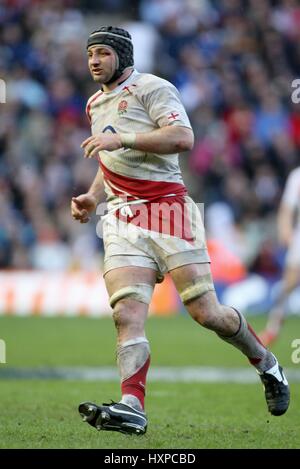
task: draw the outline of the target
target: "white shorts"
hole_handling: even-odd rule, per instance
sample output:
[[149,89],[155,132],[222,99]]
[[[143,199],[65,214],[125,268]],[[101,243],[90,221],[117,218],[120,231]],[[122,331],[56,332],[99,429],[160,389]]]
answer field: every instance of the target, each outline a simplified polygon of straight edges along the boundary
[[[116,268],[132,266],[151,268],[157,272],[157,282],[162,281],[165,273],[183,265],[198,263],[210,263],[206,245],[204,227],[200,211],[190,197],[186,196],[182,198],[184,202],[184,230],[175,232],[180,222],[180,216],[171,230],[166,229],[173,219],[171,214],[168,220],[166,215],[161,222],[165,224],[163,233],[152,229],[146,229],[144,222],[140,223],[127,222],[125,217],[118,218],[114,213],[105,216],[103,222],[103,236],[105,253],[104,262],[104,275],[109,271]],[[156,216],[159,211],[151,208],[152,213],[156,212]],[[156,220],[149,226],[152,228]]]

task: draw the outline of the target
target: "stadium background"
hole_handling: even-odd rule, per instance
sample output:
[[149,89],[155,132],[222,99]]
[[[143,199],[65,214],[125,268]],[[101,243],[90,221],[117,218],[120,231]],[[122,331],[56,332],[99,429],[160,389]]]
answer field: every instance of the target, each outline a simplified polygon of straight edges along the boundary
[[[88,33],[103,24],[122,25],[130,31],[134,40],[136,69],[166,78],[177,86],[194,128],[196,142],[193,151],[180,157],[185,182],[194,200],[205,204],[205,221],[214,277],[220,300],[241,308],[245,313],[260,313],[267,310],[281,277],[284,253],[276,241],[276,213],[287,175],[299,162],[300,132],[300,104],[292,104],[292,81],[300,76],[300,8],[296,0],[1,0],[0,5],[0,78],[6,81],[7,100],[0,107],[0,314],[0,335],[7,343],[7,366],[22,367],[94,365],[113,365],[113,346],[103,335],[114,336],[105,318],[99,324],[84,318],[67,320],[28,318],[21,322],[15,315],[51,316],[88,315],[97,316],[110,314],[101,274],[104,247],[96,234],[97,216],[88,226],[75,223],[70,216],[70,197],[86,191],[96,172],[96,162],[83,160],[80,144],[91,132],[84,111],[87,99],[97,89],[88,72],[85,46]],[[194,333],[188,325],[184,339],[182,317],[175,319],[154,318],[149,326],[153,341],[162,341],[160,354],[154,355],[154,363],[160,365],[206,365],[244,366],[244,361],[210,341],[204,331],[202,347],[203,357],[197,356]],[[183,310],[169,281],[157,293],[151,309],[154,314],[166,315]],[[297,317],[291,319],[278,345],[286,365],[291,367],[290,344],[300,326]],[[99,357],[95,350],[87,352],[90,342],[97,343],[98,329],[111,356]],[[11,406],[6,393],[17,393],[18,383],[3,379],[1,395]],[[275,446],[296,444],[287,421],[285,429],[290,439],[285,441],[279,428]],[[25,382],[22,390],[25,406],[32,410],[30,382]],[[23,446],[28,435],[16,441],[12,424],[7,445]],[[299,292],[291,296],[290,311],[298,315]],[[186,347],[185,354],[171,355],[169,350],[174,344]],[[178,384],[174,401],[188,391]],[[43,447],[43,442],[30,435],[36,447]],[[189,435],[182,445],[196,445]],[[233,402],[242,391],[236,389],[232,393]],[[215,434],[224,435],[225,427],[215,429]],[[42,389],[39,395],[41,409],[44,405]],[[176,445],[178,434],[167,440]],[[259,317],[257,324],[261,327],[266,319]],[[242,447],[257,443],[240,441]],[[59,444],[57,435],[49,445]],[[167,391],[157,390],[157,398]],[[208,447],[222,444],[210,441]],[[229,427],[235,419],[230,413]],[[78,444],[84,446],[84,434]],[[248,407],[243,415],[251,416]],[[90,443],[98,445],[94,436]],[[273,445],[271,438],[264,445]],[[207,397],[213,391],[207,387]],[[164,445],[150,440],[152,445]],[[208,355],[210,345],[214,351]]]

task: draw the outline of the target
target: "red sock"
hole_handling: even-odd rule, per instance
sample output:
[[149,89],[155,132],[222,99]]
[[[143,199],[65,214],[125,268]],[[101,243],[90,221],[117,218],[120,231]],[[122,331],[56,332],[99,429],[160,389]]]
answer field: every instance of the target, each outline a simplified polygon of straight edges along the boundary
[[129,394],[133,395],[138,398],[141,404],[143,409],[144,409],[145,388],[146,384],[146,377],[147,373],[150,363],[150,356],[148,358],[142,367],[134,374],[122,382],[121,385],[122,395]]

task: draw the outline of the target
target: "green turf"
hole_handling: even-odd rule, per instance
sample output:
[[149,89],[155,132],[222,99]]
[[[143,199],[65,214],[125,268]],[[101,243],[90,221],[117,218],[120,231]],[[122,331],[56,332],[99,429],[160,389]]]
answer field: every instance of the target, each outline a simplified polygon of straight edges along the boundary
[[[150,382],[148,387],[147,410],[150,422],[147,434],[142,437],[131,437],[108,432],[98,432],[81,422],[77,410],[78,403],[84,399],[100,401],[119,398],[118,383],[41,380],[0,380],[1,417],[0,422],[0,448],[7,448],[156,448],[300,448],[300,384],[292,384],[292,402],[288,413],[281,417],[272,417],[267,413],[261,384],[158,383]],[[115,333],[110,319],[60,318],[28,318],[2,317],[0,321],[0,337],[7,343],[7,364],[0,367],[17,366],[80,366],[114,365]],[[147,334],[152,345],[152,365],[182,366],[186,365],[247,366],[247,361],[238,352],[217,338],[214,334],[199,327],[186,316],[168,318],[150,318],[147,327]],[[291,341],[300,336],[299,318],[291,318],[287,322],[274,349],[284,366],[300,368],[291,362]],[[251,322],[257,330],[264,324],[265,318],[254,318]]]
[[[6,341],[8,366],[55,366],[59,365],[72,366],[107,366],[115,364],[115,330],[110,318],[95,319],[83,318],[32,318],[0,317],[0,337]],[[215,334],[199,326],[187,316],[182,315],[177,317],[165,318],[150,317],[147,324],[147,335],[150,341],[152,353],[152,364],[159,366],[182,366],[186,365],[195,366],[247,366],[247,360],[233,348],[219,339]],[[292,367],[300,367],[300,365],[294,365],[291,360],[291,343],[293,339],[300,338],[300,320],[297,316],[287,321],[278,342],[273,349],[285,366]],[[256,330],[260,330],[265,322],[265,318],[257,317],[250,320]]]
[[1,405],[0,436],[0,448],[7,448],[148,448],[300,448],[299,438],[300,404],[299,396],[300,386],[292,386],[294,400],[288,413],[281,417],[268,417],[263,400],[261,386],[257,385],[206,384],[170,383],[149,383],[147,410],[150,422],[147,434],[141,437],[128,436],[109,432],[99,432],[82,422],[77,412],[77,406],[80,401],[87,399],[98,400],[105,396],[116,398],[118,393],[116,383],[98,383],[50,381],[1,381],[0,392]]

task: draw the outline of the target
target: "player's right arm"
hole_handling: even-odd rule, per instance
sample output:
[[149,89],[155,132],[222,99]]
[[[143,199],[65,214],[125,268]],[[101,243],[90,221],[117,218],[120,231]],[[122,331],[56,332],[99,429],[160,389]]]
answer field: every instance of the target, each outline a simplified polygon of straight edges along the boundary
[[278,230],[279,242],[285,247],[289,247],[290,244],[293,236],[293,220],[294,210],[290,208],[290,207],[284,204],[281,204],[278,216]]
[[96,209],[97,205],[101,199],[103,194],[103,178],[101,169],[99,168],[96,176],[88,192],[72,198],[71,203],[71,212],[73,219],[80,221],[80,223],[87,223],[90,219],[89,215]]
[[294,219],[295,211],[297,208],[299,197],[299,192],[300,174],[299,168],[292,171],[287,179],[281,202],[278,215],[278,234],[280,243],[284,246],[288,247],[292,241],[294,229]]

